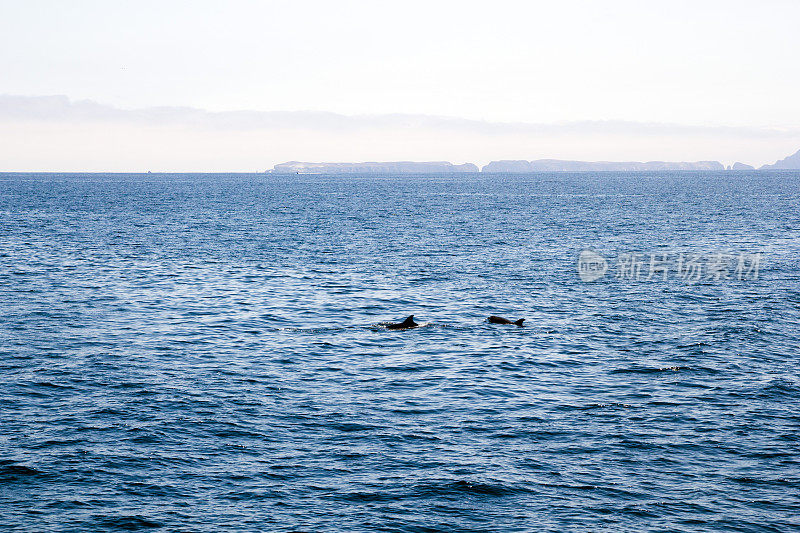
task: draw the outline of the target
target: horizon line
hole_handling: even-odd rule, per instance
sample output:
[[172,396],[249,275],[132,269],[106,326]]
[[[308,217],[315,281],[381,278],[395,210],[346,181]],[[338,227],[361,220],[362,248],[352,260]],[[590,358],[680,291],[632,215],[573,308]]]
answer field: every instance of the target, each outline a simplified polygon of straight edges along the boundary
[[0,176],[7,175],[46,175],[50,174],[77,175],[192,175],[198,174],[209,175],[248,175],[261,176],[265,175],[284,176],[320,176],[343,177],[376,176],[470,176],[478,174],[494,175],[498,174],[521,175],[550,174],[593,174],[597,173],[612,174],[642,174],[665,173],[700,173],[719,174],[742,173],[800,173],[800,169],[768,169],[756,168],[749,170],[735,170],[726,168],[713,170],[696,169],[640,170],[545,170],[523,171],[484,171],[480,169],[474,172],[455,171],[449,172],[300,172],[276,172],[272,170],[258,171],[201,171],[197,170],[165,171],[105,171],[45,170],[28,171],[0,170]]

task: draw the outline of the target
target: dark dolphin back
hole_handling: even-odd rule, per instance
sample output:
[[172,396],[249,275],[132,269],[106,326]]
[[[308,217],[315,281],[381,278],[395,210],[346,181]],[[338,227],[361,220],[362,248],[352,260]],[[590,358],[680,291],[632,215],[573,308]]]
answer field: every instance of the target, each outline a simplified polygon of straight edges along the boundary
[[403,322],[390,324],[386,327],[389,329],[404,329],[413,328],[419,325],[413,321],[414,315],[409,315]]
[[501,317],[492,315],[488,319],[489,323],[500,324],[509,324],[509,325],[513,324],[522,327],[525,319],[524,318],[514,321]]

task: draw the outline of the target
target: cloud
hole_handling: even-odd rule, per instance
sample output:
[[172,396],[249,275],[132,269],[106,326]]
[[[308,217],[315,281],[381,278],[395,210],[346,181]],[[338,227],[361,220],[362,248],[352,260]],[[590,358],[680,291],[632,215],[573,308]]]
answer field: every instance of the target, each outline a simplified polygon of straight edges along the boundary
[[720,126],[703,126],[662,123],[622,121],[586,121],[551,123],[494,122],[430,115],[398,114],[366,115],[345,115],[327,112],[309,111],[254,111],[248,110],[215,112],[189,107],[156,107],[136,109],[123,109],[86,100],[74,101],[65,96],[34,96],[0,95],[0,121],[47,121],[73,123],[98,122],[124,123],[151,126],[185,126],[215,130],[254,130],[299,129],[330,131],[356,131],[368,129],[417,130],[432,130],[489,136],[506,135],[556,136],[573,135],[668,136],[681,135],[725,138],[792,139],[800,138],[800,129]]
[[796,151],[800,143],[800,129],[791,129],[690,125],[612,121],[590,121],[547,124],[494,122],[428,115],[395,114],[351,116],[318,111],[237,111],[215,112],[187,107],[163,107],[124,109],[85,100],[74,101],[65,96],[28,96],[0,95],[0,171],[262,171],[284,161],[447,161],[483,165],[494,159],[561,159],[595,161],[683,161],[718,160],[728,164],[738,160],[756,166],[772,162]]

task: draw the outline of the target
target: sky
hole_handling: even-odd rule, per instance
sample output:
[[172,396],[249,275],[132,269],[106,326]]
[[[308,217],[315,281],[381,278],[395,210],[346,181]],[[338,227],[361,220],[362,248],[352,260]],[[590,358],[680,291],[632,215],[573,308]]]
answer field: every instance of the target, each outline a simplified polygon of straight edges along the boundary
[[800,148],[800,32],[796,32],[800,3],[795,0],[593,1],[577,0],[512,2],[246,1],[92,1],[0,0],[0,170],[262,170],[284,160],[448,159],[483,164],[493,159],[559,158],[621,160],[738,160],[757,165],[778,160]]

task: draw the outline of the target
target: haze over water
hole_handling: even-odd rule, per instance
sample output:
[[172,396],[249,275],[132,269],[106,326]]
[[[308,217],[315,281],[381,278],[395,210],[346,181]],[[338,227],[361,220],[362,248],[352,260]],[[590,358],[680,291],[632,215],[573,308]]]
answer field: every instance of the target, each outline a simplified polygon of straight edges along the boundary
[[[667,173],[448,176],[373,176],[0,174],[0,526],[10,531],[142,530],[187,531],[595,531],[788,531],[800,528],[800,472],[797,356],[800,346],[800,173]],[[611,260],[625,253],[764,254],[757,277],[691,280],[616,278],[613,266],[600,280],[585,284],[578,276],[577,258],[586,247]],[[423,328],[390,332],[377,324],[413,314]],[[486,324],[489,314],[526,319],[525,328]]]

